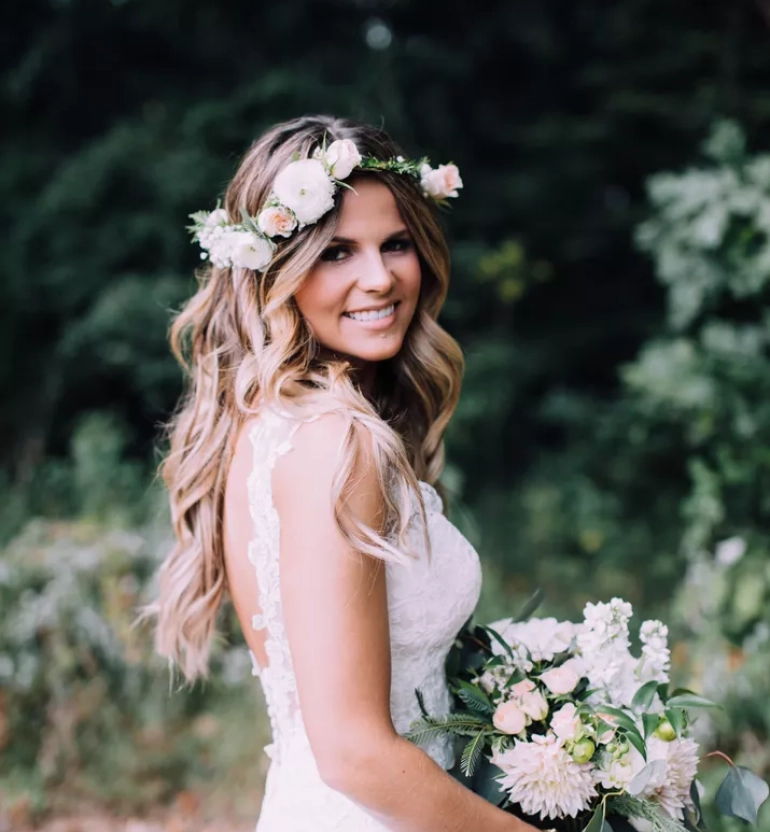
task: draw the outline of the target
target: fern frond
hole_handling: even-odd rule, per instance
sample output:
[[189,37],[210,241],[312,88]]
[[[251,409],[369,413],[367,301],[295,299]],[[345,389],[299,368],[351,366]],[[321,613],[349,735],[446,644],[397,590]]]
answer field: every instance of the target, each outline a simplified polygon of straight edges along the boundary
[[463,751],[461,758],[461,768],[464,774],[469,777],[473,775],[477,766],[481,759],[484,748],[487,740],[487,736],[485,732],[481,732],[468,742]]

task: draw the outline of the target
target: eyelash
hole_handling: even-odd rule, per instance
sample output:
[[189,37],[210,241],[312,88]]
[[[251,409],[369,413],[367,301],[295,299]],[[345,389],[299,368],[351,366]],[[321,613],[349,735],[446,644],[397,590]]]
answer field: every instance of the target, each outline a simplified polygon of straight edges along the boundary
[[[335,257],[337,253],[350,251],[349,247],[344,245],[338,245],[326,249],[321,256],[321,260],[332,263],[337,263],[342,262],[348,257]],[[397,239],[385,244],[384,248],[398,253],[406,252],[412,248],[412,241],[407,239]]]

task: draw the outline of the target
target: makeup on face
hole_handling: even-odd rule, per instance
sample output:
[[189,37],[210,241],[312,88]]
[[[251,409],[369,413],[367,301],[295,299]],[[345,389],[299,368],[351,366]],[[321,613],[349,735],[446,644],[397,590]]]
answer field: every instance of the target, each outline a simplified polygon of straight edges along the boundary
[[394,356],[400,350],[417,306],[421,277],[418,253],[389,188],[376,180],[366,179],[357,183],[355,192],[345,191],[337,232],[296,294],[297,305],[323,347],[362,362],[382,361]]

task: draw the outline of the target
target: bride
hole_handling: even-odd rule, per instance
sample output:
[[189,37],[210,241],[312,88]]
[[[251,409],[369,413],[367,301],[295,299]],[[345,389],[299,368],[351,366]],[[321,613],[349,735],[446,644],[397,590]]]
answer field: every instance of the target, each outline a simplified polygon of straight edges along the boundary
[[199,289],[173,323],[172,349],[189,372],[189,389],[170,425],[171,449],[161,468],[169,491],[176,542],[161,568],[156,647],[192,680],[205,674],[218,609],[226,591],[234,606],[264,690],[274,740],[257,832],[524,832],[533,828],[475,795],[447,773],[454,761],[448,738],[421,749],[401,736],[420,712],[414,689],[421,689],[428,712],[445,714],[451,705],[443,665],[457,633],[478,602],[481,578],[477,553],[445,516],[437,482],[443,463],[443,434],[459,396],[463,357],[456,343],[436,322],[450,279],[447,247],[436,218],[436,204],[454,196],[462,185],[457,168],[405,159],[383,130],[327,117],[304,117],[273,127],[248,150],[226,192],[223,207],[193,215],[193,233],[210,265],[201,274]]

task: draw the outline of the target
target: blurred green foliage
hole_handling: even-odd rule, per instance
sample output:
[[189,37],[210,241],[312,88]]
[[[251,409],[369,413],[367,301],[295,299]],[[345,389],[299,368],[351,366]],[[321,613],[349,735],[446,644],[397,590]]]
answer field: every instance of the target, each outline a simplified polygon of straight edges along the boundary
[[[704,738],[768,773],[768,560],[770,165],[766,142],[770,120],[770,31],[757,3],[662,2],[486,3],[482,13],[436,9],[424,0],[297,0],[264,8],[243,2],[146,4],[128,0],[12,0],[1,32],[0,97],[4,114],[0,207],[6,231],[0,288],[0,426],[0,541],[0,691],[0,791],[31,795],[42,810],[58,795],[95,796],[122,807],[166,799],[179,790],[237,769],[257,777],[265,720],[253,722],[254,687],[235,636],[220,652],[213,682],[191,694],[168,697],[166,673],[151,657],[147,634],[128,626],[168,540],[162,490],[154,478],[158,430],[178,399],[182,380],[165,340],[170,317],[192,290],[197,257],[183,229],[189,212],[213,206],[249,141],[277,120],[320,110],[383,123],[409,154],[456,161],[466,182],[462,197],[445,217],[454,255],[453,286],[442,318],[468,355],[464,394],[448,436],[453,517],[478,545],[487,560],[481,616],[497,617],[537,585],[547,590],[549,612],[573,616],[586,601],[618,594],[672,623],[678,673],[730,707],[723,722],[704,727]],[[741,540],[742,557],[725,556],[724,540]],[[247,719],[255,734],[237,730]]]

